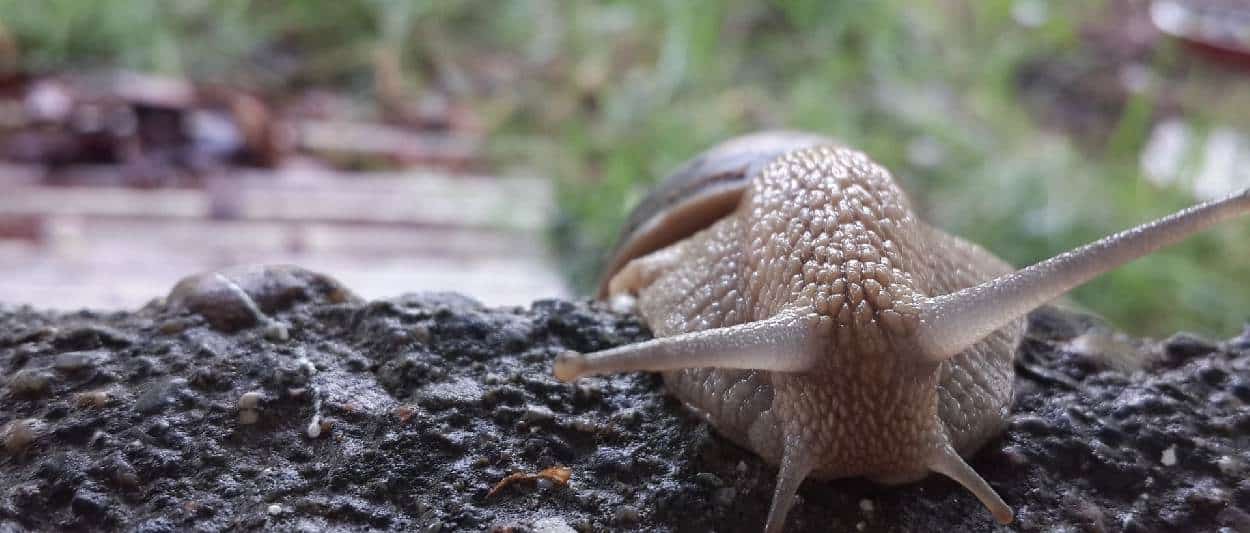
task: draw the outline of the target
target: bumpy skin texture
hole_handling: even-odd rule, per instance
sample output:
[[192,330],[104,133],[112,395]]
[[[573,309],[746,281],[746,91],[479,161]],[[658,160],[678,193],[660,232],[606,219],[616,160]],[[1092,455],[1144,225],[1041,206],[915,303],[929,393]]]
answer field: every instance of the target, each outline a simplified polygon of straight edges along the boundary
[[908,340],[918,326],[918,305],[923,298],[953,292],[1011,271],[1010,266],[976,246],[936,230],[915,219],[906,198],[887,171],[858,151],[832,145],[793,151],[775,159],[752,178],[736,211],[695,235],[638,260],[638,310],[660,337],[762,320],[786,311],[821,317],[816,334],[828,345],[828,356],[814,371],[799,373],[699,368],[665,372],[666,384],[684,403],[703,415],[722,434],[775,464],[781,463],[786,436],[800,436],[801,450],[817,477],[867,476],[884,482],[905,482],[925,476],[935,449],[948,444],[963,456],[973,452],[1001,430],[1011,399],[1012,353],[1024,327],[1019,319],[934,369],[906,355],[916,347]]

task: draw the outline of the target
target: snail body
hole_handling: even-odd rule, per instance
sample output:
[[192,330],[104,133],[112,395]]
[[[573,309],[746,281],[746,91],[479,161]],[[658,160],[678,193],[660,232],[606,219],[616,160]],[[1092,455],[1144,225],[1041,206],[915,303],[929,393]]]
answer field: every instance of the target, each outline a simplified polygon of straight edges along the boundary
[[631,297],[657,339],[592,354],[565,353],[556,359],[555,375],[564,381],[591,374],[643,370],[662,372],[668,389],[726,437],[780,468],[766,530],[780,531],[799,485],[807,476],[825,479],[862,476],[884,483],[911,483],[937,471],[969,489],[1001,524],[1012,521],[1013,511],[964,460],[1003,430],[1012,400],[1013,353],[1024,331],[1024,314],[1099,274],[1230,217],[1250,212],[1250,190],[1125,231],[1019,271],[981,248],[917,220],[906,197],[889,172],[862,153],[814,134],[770,132],[733,139],[697,157],[659,186],[636,208],[606,269],[600,298]]

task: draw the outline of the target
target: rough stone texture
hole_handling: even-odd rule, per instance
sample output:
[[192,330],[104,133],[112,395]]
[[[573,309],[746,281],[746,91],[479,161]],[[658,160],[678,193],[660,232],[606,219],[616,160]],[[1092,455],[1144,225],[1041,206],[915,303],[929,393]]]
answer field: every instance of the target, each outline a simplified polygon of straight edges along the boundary
[[[133,313],[48,313],[0,306],[0,531],[31,529],[170,531],[367,529],[559,531],[590,530],[756,531],[764,522],[776,470],[715,434],[664,393],[657,376],[637,374],[559,384],[549,374],[552,357],[563,349],[595,350],[647,337],[639,322],[595,305],[543,300],[526,309],[488,309],[454,294],[423,294],[371,302],[297,301],[275,313],[291,334],[284,341],[259,326],[229,334],[211,328],[204,317],[154,304]],[[1010,428],[971,462],[1018,512],[1015,525],[997,527],[973,496],[940,476],[902,487],[884,487],[856,479],[805,483],[788,530],[981,531],[1006,530],[1250,530],[1250,333],[1221,344],[1184,334],[1159,343],[1112,337],[1095,318],[1047,309],[1033,315],[1018,363],[1017,393]],[[568,486],[547,480],[521,480],[487,496],[498,481],[515,472],[534,473],[557,465],[572,470]],[[1101,353],[1118,349],[1147,368],[1125,374],[1123,361]],[[240,399],[255,410],[255,423],[245,424]]]

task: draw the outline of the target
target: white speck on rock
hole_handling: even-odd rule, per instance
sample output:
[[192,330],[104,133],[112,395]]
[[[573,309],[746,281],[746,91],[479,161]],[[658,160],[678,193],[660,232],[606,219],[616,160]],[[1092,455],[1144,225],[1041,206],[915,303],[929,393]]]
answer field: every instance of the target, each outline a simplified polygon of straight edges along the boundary
[[535,531],[539,533],[576,533],[576,530],[567,523],[563,518],[557,517],[546,517],[534,521],[533,526]]
[[278,504],[270,504],[267,509],[268,514],[275,516],[279,515],[283,512],[283,508]]
[[313,408],[313,416],[306,430],[306,433],[309,438],[314,439],[318,438],[321,434],[322,430],[321,423],[321,416],[320,409],[322,404],[321,397],[318,395],[314,397]]
[[1233,456],[1225,455],[1217,459],[1216,463],[1220,471],[1228,475],[1240,475],[1245,468],[1246,464]]
[[859,531],[865,531],[867,526],[866,522],[862,521],[861,521],[856,524],[856,529]]
[[1163,466],[1173,466],[1177,464],[1177,454],[1175,445],[1172,445],[1162,452],[1160,461]]
[[304,372],[309,376],[315,375],[317,373],[317,369],[314,363],[305,356],[301,356],[297,361],[297,363]]
[[263,393],[256,391],[250,391],[241,395],[238,401],[238,409],[256,409],[263,397]]
[[867,513],[871,513],[876,509],[872,501],[868,499],[861,499],[859,502],[859,507],[863,512]]
[[307,428],[306,433],[309,438],[314,439],[318,438],[321,433],[320,414],[315,414]]

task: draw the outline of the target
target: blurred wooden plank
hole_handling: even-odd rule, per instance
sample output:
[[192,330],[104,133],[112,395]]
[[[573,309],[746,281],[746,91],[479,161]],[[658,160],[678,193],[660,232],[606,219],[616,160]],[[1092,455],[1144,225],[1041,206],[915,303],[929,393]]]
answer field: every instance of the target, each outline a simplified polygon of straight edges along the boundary
[[36,303],[43,308],[133,308],[164,294],[185,274],[243,263],[292,263],[333,275],[367,298],[391,297],[409,291],[460,290],[491,305],[525,305],[535,299],[568,295],[562,280],[547,260],[542,230],[554,208],[553,192],[547,180],[412,172],[345,173],[306,167],[294,167],[269,171],[232,171],[231,175],[204,178],[201,188],[139,189],[104,185],[107,179],[50,187],[36,174],[0,170],[0,227],[13,227],[7,239],[0,235],[0,303]]
[[378,123],[307,119],[294,122],[296,145],[302,150],[331,156],[346,155],[370,157],[408,164],[444,165],[459,167],[466,167],[475,160],[481,150],[479,140],[472,137],[449,135],[445,133],[423,133]]
[[13,187],[34,185],[39,183],[46,174],[46,170],[42,166],[34,165],[0,162],[0,194]]
[[[119,218],[101,219],[86,219],[79,217],[42,217],[42,234],[38,240],[47,248],[85,250],[102,255],[109,250],[120,251],[135,247],[158,249],[170,254],[263,254],[281,252],[317,254],[338,254],[359,257],[393,257],[416,256],[479,258],[512,257],[542,257],[545,250],[541,236],[533,233],[461,227],[443,228],[424,227],[343,225],[303,222],[180,219],[160,220]],[[0,228],[10,218],[0,215]]]
[[281,179],[281,174],[262,172],[242,172],[234,179],[235,189],[225,192],[237,206],[239,218],[266,220],[311,220],[331,222],[367,221],[381,223],[510,228],[526,230],[538,230],[544,227],[554,209],[554,197],[549,180],[518,177],[496,178],[456,176],[428,173],[353,173],[344,178],[342,173],[320,173],[304,171],[297,179]]
[[296,178],[277,172],[244,172],[235,177],[213,179],[206,190],[184,189],[140,189],[76,186],[47,187],[21,182],[6,185],[0,197],[0,215],[48,215],[59,216],[155,218],[199,218],[222,217],[246,220],[265,220],[506,228],[534,231],[543,228],[554,204],[548,181],[529,178],[469,178],[420,173],[315,174]]
[[165,189],[161,190],[144,190],[90,187],[46,187],[26,185],[15,185],[6,188],[0,196],[0,215],[68,215],[105,217],[114,216],[135,216],[177,218],[206,217],[210,212],[210,198],[202,191]]
[[65,309],[132,309],[165,295],[184,274],[247,263],[290,263],[331,275],[365,298],[390,298],[403,293],[427,290],[456,290],[489,305],[527,305],[534,299],[564,297],[569,293],[551,265],[536,256],[453,256],[399,255],[380,257],[373,254],[350,255],[334,251],[250,250],[206,250],[182,249],[172,253],[158,243],[142,243],[120,250],[114,246],[38,246],[5,244],[0,241],[0,273],[0,302],[8,304],[34,303],[38,308]]

